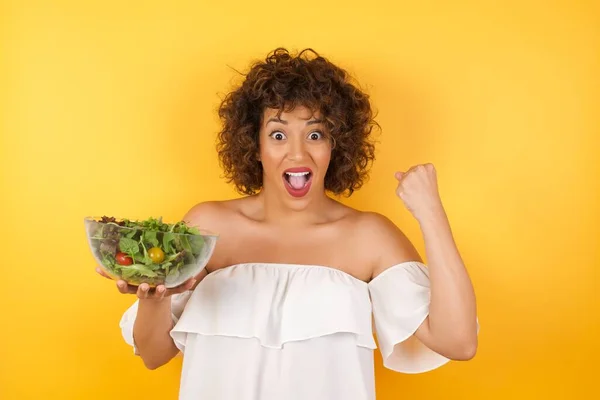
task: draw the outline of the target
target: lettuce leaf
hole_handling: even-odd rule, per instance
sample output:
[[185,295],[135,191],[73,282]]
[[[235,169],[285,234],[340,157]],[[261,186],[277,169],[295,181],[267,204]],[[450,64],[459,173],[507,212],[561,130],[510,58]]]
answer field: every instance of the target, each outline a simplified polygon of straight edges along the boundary
[[[98,243],[96,248],[104,266],[117,275],[131,282],[163,282],[168,278],[178,275],[181,268],[186,265],[195,263],[196,257],[201,253],[205,243],[199,229],[195,227],[188,227],[184,221],[171,224],[164,223],[161,218],[150,218],[144,221],[118,220],[112,217],[104,217],[97,222],[101,223],[90,238]],[[157,247],[162,249],[165,255],[164,260],[156,265],[148,255],[148,250],[152,247]],[[115,256],[117,251],[124,252],[134,260],[134,264],[122,266],[116,263]]]

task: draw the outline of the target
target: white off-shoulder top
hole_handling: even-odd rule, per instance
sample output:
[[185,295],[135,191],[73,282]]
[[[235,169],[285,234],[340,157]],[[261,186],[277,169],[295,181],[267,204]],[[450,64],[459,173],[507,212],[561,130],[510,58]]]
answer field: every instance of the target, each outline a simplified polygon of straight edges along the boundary
[[[419,373],[437,368],[450,361],[422,344],[413,334],[428,315],[430,299],[429,275],[426,266],[417,262],[406,262],[389,268],[368,283],[340,270],[323,266],[265,263],[242,263],[219,269],[207,275],[194,290],[171,297],[172,313],[175,325],[170,334],[183,355],[179,399],[184,400],[200,399],[221,400],[375,400],[373,350],[377,348],[374,336],[375,332],[385,368],[404,373]],[[120,324],[124,340],[136,350],[132,333],[138,305],[137,300],[123,315]]]

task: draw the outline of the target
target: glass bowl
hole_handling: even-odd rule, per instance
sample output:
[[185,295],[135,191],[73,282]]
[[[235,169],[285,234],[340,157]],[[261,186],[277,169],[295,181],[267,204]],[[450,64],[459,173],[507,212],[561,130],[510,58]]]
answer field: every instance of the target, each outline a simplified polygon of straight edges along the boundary
[[175,223],[164,223],[161,218],[150,218],[143,221],[105,217],[85,217],[84,222],[88,242],[95,260],[108,276],[116,280],[120,279],[135,287],[145,282],[152,287],[163,285],[168,288],[176,287],[199,274],[211,258],[219,235],[188,226],[182,221]]

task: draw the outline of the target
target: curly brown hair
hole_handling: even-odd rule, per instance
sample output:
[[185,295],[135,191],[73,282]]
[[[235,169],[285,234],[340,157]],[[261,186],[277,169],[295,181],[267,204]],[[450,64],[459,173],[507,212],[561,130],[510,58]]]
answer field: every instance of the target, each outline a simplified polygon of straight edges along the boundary
[[374,145],[370,139],[373,127],[377,126],[368,96],[353,83],[348,73],[310,49],[306,49],[293,56],[284,48],[277,48],[267,56],[264,61],[254,62],[240,87],[226,95],[219,106],[218,113],[223,125],[218,135],[217,149],[221,166],[229,183],[233,182],[238,193],[250,195],[260,190],[263,184],[263,170],[259,159],[259,133],[264,110],[269,107],[281,112],[290,110],[297,106],[303,106],[321,115],[332,144],[331,160],[325,178],[325,189],[337,195],[345,193],[349,196],[364,184],[368,176],[368,170],[375,158]]

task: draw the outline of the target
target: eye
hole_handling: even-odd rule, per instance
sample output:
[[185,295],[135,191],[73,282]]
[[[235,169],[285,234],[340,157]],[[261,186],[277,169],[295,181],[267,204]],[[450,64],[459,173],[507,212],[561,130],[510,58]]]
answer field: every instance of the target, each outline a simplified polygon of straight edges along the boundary
[[324,135],[320,132],[316,131],[315,132],[311,132],[309,135],[310,140],[318,140],[322,138],[323,136]]
[[285,135],[281,132],[279,131],[275,131],[270,134],[270,137],[274,138],[276,140],[280,141],[284,139],[285,139]]

